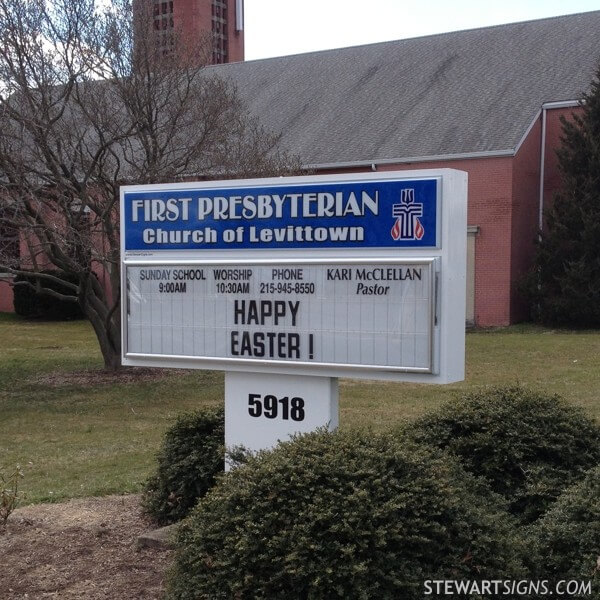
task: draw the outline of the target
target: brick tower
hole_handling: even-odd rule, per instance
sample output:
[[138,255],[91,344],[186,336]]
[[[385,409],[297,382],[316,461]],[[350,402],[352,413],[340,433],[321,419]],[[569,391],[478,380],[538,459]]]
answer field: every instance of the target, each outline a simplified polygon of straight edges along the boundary
[[152,10],[153,28],[159,36],[168,37],[169,32],[176,31],[185,39],[196,42],[203,37],[210,42],[212,53],[212,63],[217,64],[244,61],[244,29],[243,0],[134,0],[134,6],[142,7],[142,3],[152,3]]

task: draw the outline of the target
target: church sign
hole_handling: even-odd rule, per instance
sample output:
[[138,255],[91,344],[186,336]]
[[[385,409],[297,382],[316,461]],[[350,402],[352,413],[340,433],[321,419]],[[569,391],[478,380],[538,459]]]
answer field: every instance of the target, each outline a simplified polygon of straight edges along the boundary
[[[226,370],[226,427],[229,422],[229,440],[255,449],[297,431],[337,423],[337,377],[440,383],[454,382],[464,378],[465,273],[466,263],[466,173],[447,169],[435,170],[152,185],[122,187],[121,197],[123,365]],[[250,430],[259,432],[252,441],[246,438]],[[325,404],[319,404],[315,396],[324,393]]]

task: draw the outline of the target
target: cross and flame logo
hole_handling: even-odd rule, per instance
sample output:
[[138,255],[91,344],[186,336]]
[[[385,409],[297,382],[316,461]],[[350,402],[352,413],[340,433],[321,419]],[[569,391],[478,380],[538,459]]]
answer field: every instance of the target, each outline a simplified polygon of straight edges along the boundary
[[403,240],[421,240],[425,234],[425,230],[419,218],[423,216],[423,204],[415,202],[414,194],[415,190],[411,188],[401,190],[401,196],[400,203],[392,205],[392,214],[396,219],[391,231],[391,235],[394,241]]

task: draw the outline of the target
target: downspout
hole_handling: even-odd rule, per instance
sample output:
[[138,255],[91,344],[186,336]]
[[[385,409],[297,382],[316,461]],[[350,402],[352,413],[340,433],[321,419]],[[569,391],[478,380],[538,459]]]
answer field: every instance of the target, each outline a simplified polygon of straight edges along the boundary
[[542,106],[542,122],[541,139],[540,162],[539,202],[538,205],[538,239],[541,241],[543,225],[544,199],[545,160],[546,135],[547,121],[547,110],[546,106]]
[[236,0],[236,24],[235,26],[236,32],[240,32],[244,30],[244,0]]

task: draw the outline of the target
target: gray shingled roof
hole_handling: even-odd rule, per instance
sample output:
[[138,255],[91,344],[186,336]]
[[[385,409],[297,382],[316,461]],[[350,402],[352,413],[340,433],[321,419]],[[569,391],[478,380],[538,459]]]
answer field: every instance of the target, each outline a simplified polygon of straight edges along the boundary
[[544,103],[577,99],[588,89],[600,56],[600,11],[376,44],[226,65],[214,68],[235,82],[250,108],[268,127],[283,134],[283,143],[310,165],[445,155],[514,151]]

